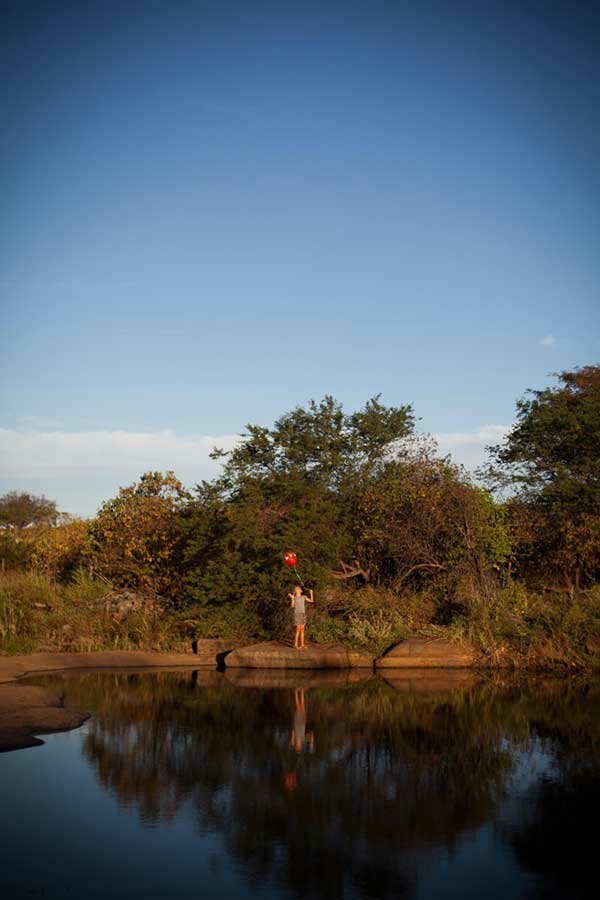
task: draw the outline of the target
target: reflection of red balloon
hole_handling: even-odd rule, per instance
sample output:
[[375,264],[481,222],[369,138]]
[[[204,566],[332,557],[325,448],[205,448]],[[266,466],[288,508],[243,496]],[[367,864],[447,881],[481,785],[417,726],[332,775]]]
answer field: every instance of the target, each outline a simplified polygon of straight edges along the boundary
[[298,786],[297,779],[297,775],[295,771],[290,771],[292,772],[287,773],[284,780],[284,783],[286,790],[291,791],[295,790]]
[[283,560],[286,565],[290,567],[296,566],[297,562],[297,556],[294,552],[290,551],[286,551],[283,556]]

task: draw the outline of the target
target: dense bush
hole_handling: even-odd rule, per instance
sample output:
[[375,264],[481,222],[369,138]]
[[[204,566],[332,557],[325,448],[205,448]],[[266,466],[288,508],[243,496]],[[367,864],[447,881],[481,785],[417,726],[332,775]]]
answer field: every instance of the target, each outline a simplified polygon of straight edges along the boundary
[[120,586],[127,587],[174,599],[181,585],[180,562],[183,540],[178,513],[188,498],[188,494],[173,473],[147,472],[133,485],[121,489],[117,497],[104,503],[90,526],[91,555],[94,568]]
[[75,520],[68,523],[50,528],[37,529],[27,532],[26,539],[30,546],[30,559],[32,567],[52,578],[63,580],[75,573],[82,565],[91,563],[90,550],[90,528],[88,522],[81,520]]

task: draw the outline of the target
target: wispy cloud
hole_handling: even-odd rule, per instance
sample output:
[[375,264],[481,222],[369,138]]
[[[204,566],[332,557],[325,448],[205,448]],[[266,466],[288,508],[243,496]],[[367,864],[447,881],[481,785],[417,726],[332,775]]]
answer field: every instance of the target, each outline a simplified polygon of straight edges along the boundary
[[81,432],[0,429],[0,475],[26,477],[92,474],[112,472],[140,474],[151,469],[161,470],[173,469],[177,472],[196,473],[199,480],[217,471],[219,464],[210,459],[209,454],[215,445],[229,450],[238,438],[232,435],[183,437],[171,431],[150,432],[100,431]]
[[444,455],[450,454],[455,461],[464,465],[470,469],[475,469],[484,462],[486,457],[485,447],[501,442],[511,429],[511,425],[486,424],[475,430],[463,432],[440,432],[432,435],[438,445],[440,453]]
[[554,346],[557,342],[557,338],[552,334],[547,334],[539,341],[540,345],[547,347]]

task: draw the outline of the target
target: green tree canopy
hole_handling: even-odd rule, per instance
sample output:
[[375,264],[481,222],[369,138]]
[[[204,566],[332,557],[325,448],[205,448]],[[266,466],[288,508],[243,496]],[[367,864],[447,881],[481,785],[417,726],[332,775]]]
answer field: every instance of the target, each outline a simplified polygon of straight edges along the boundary
[[535,531],[528,536],[535,563],[560,573],[566,583],[578,585],[582,578],[591,583],[600,573],[600,367],[591,365],[558,374],[558,385],[541,390],[531,390],[517,404],[517,423],[503,443],[490,449],[492,462],[488,475],[494,486],[511,486],[516,493],[511,504],[524,522],[535,523]]
[[[372,474],[389,456],[397,442],[412,433],[415,424],[412,406],[387,407],[380,403],[379,396],[370,399],[360,411],[346,415],[341,404],[328,395],[321,402],[310,401],[307,408],[298,407],[279,418],[272,428],[249,425],[243,441],[227,455],[223,483],[235,490],[246,483],[248,479],[270,479],[275,476],[299,477],[303,482],[334,490],[341,490],[349,483]],[[222,451],[216,451],[215,456],[223,456]]]
[[319,402],[311,401],[306,408],[299,407],[277,419],[272,428],[250,425],[240,444],[227,455],[217,450],[214,455],[225,460],[223,476],[212,483],[199,485],[194,502],[186,509],[188,583],[195,597],[202,602],[239,599],[243,597],[268,598],[284,591],[290,575],[281,564],[282,551],[291,546],[301,555],[303,576],[323,581],[352,550],[350,504],[358,485],[381,469],[387,460],[402,452],[400,442],[413,431],[414,417],[410,406],[386,407],[373,397],[360,411],[349,414],[329,395]]
[[227,456],[221,479],[198,486],[194,500],[185,510],[187,584],[193,596],[203,604],[244,599],[261,606],[265,619],[271,622],[273,609],[280,608],[291,574],[281,563],[285,548],[298,552],[302,577],[323,587],[335,583],[380,585],[400,590],[417,589],[442,576],[451,591],[462,577],[471,577],[480,589],[490,568],[504,560],[511,546],[504,518],[488,493],[474,487],[461,469],[435,456],[431,447],[413,437],[414,417],[410,406],[386,407],[375,397],[356,413],[347,414],[332,397],[282,415],[272,428],[249,426],[243,441]]

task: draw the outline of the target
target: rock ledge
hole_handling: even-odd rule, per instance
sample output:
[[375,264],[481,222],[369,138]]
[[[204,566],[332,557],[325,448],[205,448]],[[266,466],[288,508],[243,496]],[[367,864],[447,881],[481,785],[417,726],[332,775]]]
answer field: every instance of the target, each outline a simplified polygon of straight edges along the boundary
[[4,684],[0,686],[0,752],[40,745],[44,743],[33,735],[69,730],[78,727],[89,717],[89,713],[63,707],[60,698],[44,688],[33,686]]
[[374,662],[377,669],[394,668],[467,668],[473,665],[475,661],[475,654],[469,649],[442,639],[410,639],[397,644]]
[[225,668],[317,669],[372,668],[374,658],[337,644],[309,644],[302,650],[296,650],[292,646],[276,642],[266,642],[235,649],[225,657]]

